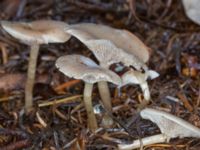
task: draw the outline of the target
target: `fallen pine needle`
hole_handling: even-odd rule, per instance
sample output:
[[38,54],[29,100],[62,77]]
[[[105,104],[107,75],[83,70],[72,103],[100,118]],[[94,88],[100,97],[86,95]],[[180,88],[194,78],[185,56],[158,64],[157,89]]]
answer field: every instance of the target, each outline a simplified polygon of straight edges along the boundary
[[163,144],[153,144],[145,146],[144,150],[145,149],[151,147],[163,147],[167,148],[175,146],[178,148],[183,148],[187,146],[185,145],[177,145]]
[[72,86],[81,82],[81,80],[73,80],[69,81],[57,86],[55,89],[55,91],[59,91],[64,89],[67,88],[68,88]]
[[37,113],[36,111],[36,115],[39,122],[45,129],[47,126],[46,122],[43,120],[38,111]]
[[113,142],[118,144],[122,144],[122,141],[116,138],[110,137],[109,135],[105,134],[103,135],[100,136],[100,137],[105,140]]
[[54,110],[57,115],[62,119],[66,121],[68,121],[68,118],[62,113],[57,109],[55,107],[55,110]]
[[77,96],[73,96],[65,98],[58,100],[51,101],[49,102],[50,101],[41,103],[37,106],[42,107],[53,105],[64,103],[74,102],[75,101],[79,101],[82,96],[83,95],[75,95]]
[[71,114],[73,114],[74,113],[82,107],[85,105],[82,103],[81,103],[78,105],[73,109],[72,108]]
[[75,138],[69,142],[65,145],[64,144],[63,149],[69,148],[71,145],[77,141],[77,138]]
[[1,42],[0,43],[0,47],[2,52],[2,56],[3,64],[6,64],[8,61],[8,56],[6,47],[7,45]]
[[188,109],[191,113],[193,110],[193,108],[186,97],[183,93],[179,92],[180,93],[177,93],[178,98],[181,100],[186,109]]
[[0,102],[3,102],[11,100],[15,98],[14,96],[10,96],[8,97],[4,97],[0,98]]

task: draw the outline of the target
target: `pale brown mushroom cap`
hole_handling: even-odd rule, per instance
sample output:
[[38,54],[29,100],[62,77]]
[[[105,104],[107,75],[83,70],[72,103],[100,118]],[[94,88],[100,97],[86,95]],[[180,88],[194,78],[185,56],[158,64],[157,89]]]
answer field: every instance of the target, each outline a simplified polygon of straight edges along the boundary
[[156,123],[159,128],[160,128],[161,132],[170,138],[174,138],[179,137],[183,138],[184,137],[196,137],[200,138],[200,129],[193,125],[180,118],[177,117],[171,114],[166,112],[153,109],[149,108],[146,108],[140,112],[141,117],[145,119],[151,120],[152,122]]
[[158,73],[152,70],[148,70],[148,71],[144,73],[137,71],[130,69],[132,70],[130,70],[123,74],[121,78],[122,78],[122,87],[123,85],[132,84],[142,84],[146,82],[147,82],[147,80],[148,78],[153,79],[157,78],[159,75]]
[[88,83],[95,83],[101,81],[108,81],[113,83],[119,85],[121,84],[121,80],[119,76],[113,72],[97,65],[95,62],[88,58],[80,55],[65,55],[67,56],[63,56],[57,59],[56,63],[56,67],[67,76],[72,77],[77,79],[81,79]]
[[182,0],[182,1],[184,8],[186,14],[188,18],[189,18],[194,22],[199,25],[200,25],[200,1],[198,0]]
[[147,67],[143,61],[142,61],[134,55],[131,54],[127,52],[120,48],[116,47],[116,46],[112,41],[103,39],[96,39],[91,35],[84,31],[75,29],[71,29],[66,31],[68,32],[68,33],[76,37],[88,47],[94,54],[99,61],[101,66],[107,68],[112,64],[121,62],[125,65],[128,66],[132,66],[139,70],[142,68],[147,71]]
[[[126,30],[121,30],[117,29],[107,26],[98,24],[88,23],[82,23],[80,24],[76,24],[71,26],[66,30],[71,29],[80,30],[85,32],[88,34],[93,36],[93,39],[103,39],[111,41],[117,47],[122,49],[127,52],[136,56],[145,63],[146,62],[149,60],[149,49],[140,39],[130,32]],[[73,35],[79,39],[79,37],[72,33]],[[87,37],[87,40],[90,40],[90,38],[88,39]]]
[[142,73],[138,71],[131,70],[123,74],[121,78],[122,78],[122,87],[123,85],[132,84],[141,84],[145,82],[146,82],[147,78],[147,75],[144,73]]
[[22,42],[26,44],[30,44],[35,43],[39,44],[56,43],[62,43],[67,41],[71,36],[64,31],[64,30],[68,25],[65,23],[60,21],[46,20],[38,20],[40,21],[27,22],[29,23],[21,22],[15,22],[5,21],[1,21],[1,24],[4,30],[8,32],[9,34]]

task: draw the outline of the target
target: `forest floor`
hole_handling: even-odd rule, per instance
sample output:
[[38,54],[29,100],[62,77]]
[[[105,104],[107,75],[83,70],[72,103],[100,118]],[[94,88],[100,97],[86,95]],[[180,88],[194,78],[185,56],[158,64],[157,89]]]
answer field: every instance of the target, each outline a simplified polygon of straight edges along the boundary
[[[117,149],[117,142],[122,142],[129,143],[136,139],[159,133],[159,128],[151,122],[140,118],[137,112],[137,107],[142,98],[142,93],[139,87],[135,85],[129,85],[122,88],[122,92],[119,97],[116,93],[117,87],[110,84],[113,108],[113,115],[116,121],[114,126],[106,129],[101,127],[101,115],[97,116],[100,129],[95,135],[87,130],[87,116],[81,100],[81,95],[83,91],[83,82],[66,77],[55,68],[55,60],[60,56],[71,54],[80,54],[95,59],[92,53],[80,42],[75,37],[62,44],[57,44],[41,45],[37,67],[37,75],[34,90],[34,109],[28,114],[23,114],[24,102],[24,84],[26,80],[26,75],[29,52],[29,47],[22,44],[10,36],[1,28],[0,31],[0,122],[0,150],[28,149],[41,150],[77,149],[78,144],[81,150],[108,149],[106,150]],[[13,1],[9,0],[0,1],[0,20],[19,21],[30,21],[44,19],[60,20],[70,24],[85,22],[104,24],[116,28],[129,30],[141,39],[147,46],[151,48],[151,56],[148,64],[149,68],[158,72],[160,76],[154,80],[148,81],[151,93],[152,100],[148,107],[157,108],[171,113],[187,121],[200,128],[200,32],[200,27],[188,19],[185,14],[181,2],[168,0],[162,1],[143,0],[130,3],[124,0],[104,1],[106,0],[48,0],[19,0]],[[184,149],[193,150],[200,149],[200,140],[193,138],[188,138],[180,139],[173,139],[168,143],[156,144],[145,147],[145,149],[168,150],[178,150]],[[95,84],[93,92],[93,102],[96,107],[100,102],[100,98],[97,87]],[[63,100],[66,102],[59,104],[54,104],[58,100]],[[50,104],[42,107],[41,103]]]

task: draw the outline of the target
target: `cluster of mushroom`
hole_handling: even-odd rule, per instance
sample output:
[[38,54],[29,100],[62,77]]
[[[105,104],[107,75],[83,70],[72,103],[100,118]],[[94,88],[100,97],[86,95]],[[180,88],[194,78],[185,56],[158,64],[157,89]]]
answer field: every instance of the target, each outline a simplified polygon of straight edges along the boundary
[[[81,79],[85,82],[84,97],[84,101],[87,112],[89,126],[92,131],[96,130],[97,126],[96,119],[93,111],[91,97],[93,84],[97,82],[101,98],[104,106],[107,111],[112,111],[111,98],[107,82],[111,82],[120,87],[129,84],[139,84],[144,94],[144,99],[149,102],[150,98],[150,94],[147,82],[147,78],[154,79],[159,75],[155,71],[149,70],[145,63],[149,60],[149,50],[137,37],[128,31],[116,29],[103,25],[88,23],[83,23],[71,25],[58,21],[50,21],[42,20],[40,21],[36,21],[29,23],[20,23],[4,21],[1,22],[2,27],[12,36],[31,46],[30,58],[29,62],[28,75],[25,92],[25,107],[28,108],[32,106],[32,93],[34,81],[38,52],[40,44],[57,43],[65,42],[72,36],[77,38],[91,50],[99,62],[99,66],[92,60],[86,57],[79,55],[69,55],[60,57],[56,62],[56,65],[62,73],[70,77]],[[130,67],[130,70],[121,76],[109,69],[110,65],[114,64],[121,63],[126,67]]]

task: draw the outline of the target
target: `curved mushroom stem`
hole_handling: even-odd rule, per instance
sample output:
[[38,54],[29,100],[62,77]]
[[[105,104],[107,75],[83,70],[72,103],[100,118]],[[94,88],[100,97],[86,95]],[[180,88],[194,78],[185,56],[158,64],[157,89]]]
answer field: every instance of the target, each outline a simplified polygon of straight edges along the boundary
[[108,86],[108,83],[105,81],[101,81],[99,82],[98,83],[98,87],[101,98],[104,106],[107,110],[111,112],[112,110],[111,98],[110,93]]
[[142,90],[144,96],[144,100],[139,104],[137,110],[140,111],[146,107],[149,103],[151,98],[149,89],[148,84],[147,82],[144,82],[139,84]]
[[132,142],[134,143],[130,144],[119,144],[118,147],[119,150],[130,150],[138,148],[142,146],[146,146],[147,145],[159,143],[166,142],[168,141],[168,138],[163,134],[157,134],[159,135],[155,135],[148,137],[143,138],[140,140],[136,140]]
[[[108,83],[105,81],[101,81],[99,82],[98,83],[98,87],[101,99],[102,99],[102,102],[104,106],[106,109],[107,110],[111,112],[112,112],[112,107],[111,100],[110,91],[108,87]],[[104,68],[109,69],[109,66],[108,65],[103,63],[104,62],[100,62],[100,66]]]
[[145,100],[146,100],[148,103],[151,98],[149,89],[148,84],[147,82],[144,82],[140,84],[140,86],[144,95]]
[[33,89],[35,78],[35,76],[37,61],[39,49],[39,45],[37,44],[34,45],[31,46],[29,61],[28,67],[28,71],[27,78],[25,89],[25,108],[28,109],[32,107],[33,103],[32,99],[33,97]]
[[[111,101],[110,91],[108,87],[108,83],[105,81],[101,81],[99,82],[98,83],[98,87],[100,95],[101,98],[104,106],[107,112],[108,110],[111,114],[112,110],[112,106]],[[105,113],[102,120],[102,125],[107,128],[107,127],[111,127],[109,126],[113,125],[113,120],[109,115],[108,113]]]
[[84,103],[87,113],[88,121],[89,129],[91,129],[91,131],[95,132],[95,131],[97,128],[97,123],[95,115],[93,110],[92,101],[92,94],[93,84],[87,83],[85,83],[84,92]]

